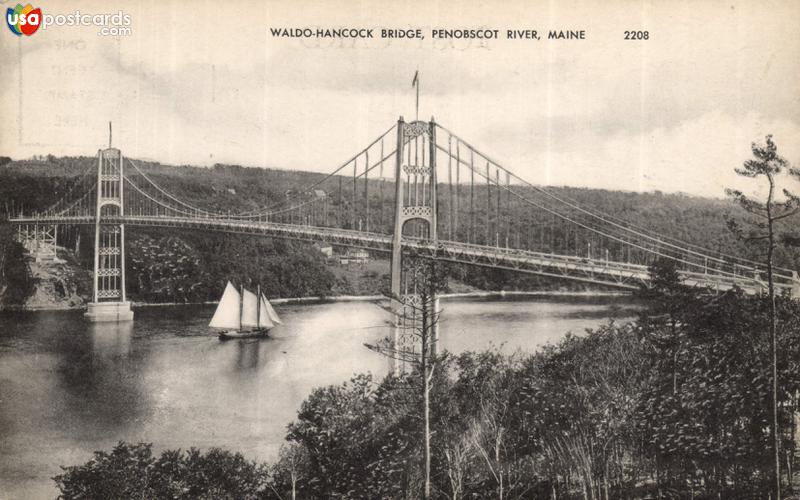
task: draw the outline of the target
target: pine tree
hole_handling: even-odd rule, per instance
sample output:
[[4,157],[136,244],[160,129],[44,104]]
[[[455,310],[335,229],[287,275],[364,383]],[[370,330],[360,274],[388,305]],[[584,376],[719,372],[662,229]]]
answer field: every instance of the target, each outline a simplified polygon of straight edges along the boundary
[[734,169],[738,175],[754,179],[763,178],[767,180],[768,191],[766,200],[760,201],[747,196],[739,190],[726,189],[726,193],[753,218],[747,222],[751,230],[747,231],[734,219],[728,219],[729,228],[738,236],[748,242],[766,246],[764,254],[767,278],[767,288],[770,307],[769,333],[771,348],[772,422],[771,431],[774,459],[773,477],[776,500],[780,500],[780,435],[778,425],[778,392],[779,382],[777,378],[777,325],[774,266],[774,255],[781,233],[778,223],[800,213],[800,197],[783,188],[784,201],[780,201],[776,198],[779,178],[786,172],[800,179],[800,171],[790,167],[787,160],[778,155],[776,146],[771,135],[766,135],[766,145],[752,143],[752,153],[755,158],[746,160],[741,168]]
[[404,303],[403,313],[397,318],[401,325],[406,325],[405,333],[411,336],[414,343],[419,343],[419,350],[413,345],[410,350],[395,343],[393,339],[385,338],[375,345],[365,344],[369,348],[402,363],[415,367],[420,371],[423,406],[422,420],[424,427],[423,432],[424,440],[423,447],[424,463],[423,468],[424,484],[423,499],[431,499],[430,408],[430,395],[437,359],[438,327],[439,315],[437,294],[447,288],[447,271],[434,261],[416,261],[406,271],[416,293],[409,297],[390,297]]

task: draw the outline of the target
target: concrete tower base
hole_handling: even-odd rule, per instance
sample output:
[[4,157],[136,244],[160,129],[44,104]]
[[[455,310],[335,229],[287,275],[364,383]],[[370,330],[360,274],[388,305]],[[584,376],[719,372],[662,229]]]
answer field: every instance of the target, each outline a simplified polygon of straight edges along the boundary
[[133,312],[129,301],[123,302],[92,302],[88,304],[88,309],[84,315],[89,322],[120,322],[133,320]]

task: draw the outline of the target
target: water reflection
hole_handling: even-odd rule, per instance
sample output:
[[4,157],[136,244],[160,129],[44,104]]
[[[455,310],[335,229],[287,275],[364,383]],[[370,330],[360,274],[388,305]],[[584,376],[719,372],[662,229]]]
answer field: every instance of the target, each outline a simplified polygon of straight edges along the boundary
[[88,334],[91,340],[92,346],[92,351],[95,358],[117,360],[127,358],[131,351],[131,343],[133,336],[133,329],[134,323],[132,322],[112,323],[90,323],[88,327]]
[[255,371],[259,366],[260,354],[262,341],[259,339],[255,339],[251,340],[236,340],[237,347],[236,368],[241,371]]
[[135,354],[132,345],[134,333],[134,323],[85,323],[83,331],[72,332],[69,347],[62,350],[57,362],[57,400],[61,409],[61,417],[64,423],[70,425],[77,434],[90,436],[107,431],[127,432],[131,425],[147,413],[149,395],[142,384],[143,359]]

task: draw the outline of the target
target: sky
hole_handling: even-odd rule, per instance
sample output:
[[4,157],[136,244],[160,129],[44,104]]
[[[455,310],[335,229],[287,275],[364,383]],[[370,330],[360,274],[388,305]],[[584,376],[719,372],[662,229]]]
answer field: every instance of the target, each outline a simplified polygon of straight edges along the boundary
[[[53,26],[19,38],[4,27],[0,36],[0,155],[22,158],[37,154],[93,155],[108,143],[108,122],[113,121],[113,143],[127,156],[173,164],[212,165],[216,163],[328,172],[366,145],[402,116],[409,122],[416,112],[411,77],[419,70],[421,86],[420,118],[438,121],[528,181],[541,184],[647,191],[656,190],[722,197],[725,187],[753,189],[753,182],[738,178],[732,170],[750,156],[750,144],[772,133],[782,155],[798,166],[800,159],[800,2],[794,1],[495,1],[239,1],[235,5],[208,1],[51,1],[33,3],[46,14],[113,14],[121,11],[130,16],[132,34],[118,37],[98,35],[98,27]],[[321,40],[272,37],[269,28],[344,27],[423,29],[424,40]],[[430,28],[480,28],[500,29],[501,39],[487,41],[433,40]],[[548,30],[585,30],[586,40],[546,40]],[[537,29],[542,40],[506,40],[506,29]],[[648,30],[648,40],[623,40],[625,30]]]

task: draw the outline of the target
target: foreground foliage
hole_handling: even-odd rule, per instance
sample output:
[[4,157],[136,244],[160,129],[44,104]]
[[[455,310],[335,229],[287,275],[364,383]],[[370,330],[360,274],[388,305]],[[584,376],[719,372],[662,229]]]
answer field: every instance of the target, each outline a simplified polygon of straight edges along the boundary
[[[676,498],[761,498],[770,488],[770,393],[769,300],[765,297],[749,297],[738,291],[713,296],[677,285],[677,273],[669,264],[654,265],[654,286],[641,294],[648,304],[636,322],[625,324],[610,323],[581,337],[571,335],[533,355],[519,353],[509,356],[493,351],[444,357],[432,387],[433,479],[438,498],[644,498],[648,496]],[[419,374],[376,381],[362,375],[343,385],[316,390],[304,404],[287,437],[309,457],[298,477],[305,498],[416,498],[420,491],[420,397],[415,397]],[[781,452],[788,469],[783,482],[789,490],[796,459],[797,438],[794,423],[800,390],[800,303],[787,299],[778,300]]]
[[[611,322],[583,336],[570,335],[534,354],[505,354],[496,350],[440,356],[431,386],[432,489],[434,498],[764,498],[770,486],[768,302],[765,297],[749,297],[737,291],[705,296],[676,284],[674,268],[655,266],[653,286],[643,294],[647,304],[637,321],[625,324]],[[419,372],[378,380],[362,374],[343,384],[316,389],[302,405],[278,460],[271,466],[248,463],[239,456],[213,450],[204,462],[195,450],[186,455],[170,451],[157,460],[150,456],[149,447],[120,447],[56,478],[65,498],[131,497],[181,498],[190,487],[194,496],[283,498],[420,498],[422,489],[422,403]],[[789,492],[797,458],[797,435],[792,423],[797,414],[800,389],[800,303],[779,298],[778,308],[781,456],[785,462],[784,489]],[[198,471],[201,465],[228,471],[221,476]]]
[[71,499],[152,498],[187,499],[256,499],[267,479],[266,467],[247,460],[240,454],[218,449],[212,449],[205,453],[192,449],[185,451],[164,451],[160,457],[155,457],[149,444],[129,444],[121,442],[109,452],[95,452],[95,457],[84,465],[64,468],[64,472],[54,478],[61,492],[61,498]]

